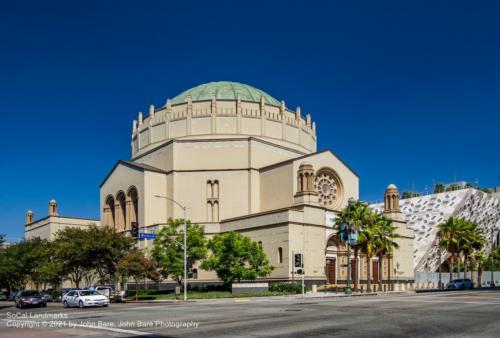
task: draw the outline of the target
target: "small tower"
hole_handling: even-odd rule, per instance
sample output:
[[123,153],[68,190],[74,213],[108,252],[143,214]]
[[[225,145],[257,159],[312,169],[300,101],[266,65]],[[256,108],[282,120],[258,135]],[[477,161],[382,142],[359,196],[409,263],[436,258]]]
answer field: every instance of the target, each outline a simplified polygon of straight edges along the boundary
[[313,165],[309,163],[301,163],[297,172],[297,191],[294,197],[294,204],[309,204],[318,205],[318,195],[314,187],[314,181],[315,177]]
[[400,212],[399,205],[399,193],[397,188],[394,184],[390,184],[387,188],[385,192],[384,199],[384,213],[398,213]]
[[29,209],[26,213],[26,218],[25,225],[29,225],[29,224],[33,223],[34,213],[30,210]]
[[57,204],[56,200],[52,199],[49,203],[49,210],[48,215],[51,216],[58,216],[57,205]]
[[[384,199],[384,207],[383,216],[390,220],[395,228],[395,232],[398,236],[394,240],[398,245],[399,247],[393,250],[391,259],[388,260],[390,275],[390,279],[400,282],[403,281],[410,282],[414,280],[413,252],[414,244],[414,233],[412,229],[405,219],[399,207],[399,193],[397,188],[394,184],[390,184],[385,190]],[[401,286],[397,285],[396,290]]]

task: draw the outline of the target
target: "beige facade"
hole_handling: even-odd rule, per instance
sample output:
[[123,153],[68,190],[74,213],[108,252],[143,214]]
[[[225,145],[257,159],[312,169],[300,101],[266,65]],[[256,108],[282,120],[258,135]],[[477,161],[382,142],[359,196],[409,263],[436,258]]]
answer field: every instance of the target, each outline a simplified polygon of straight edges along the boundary
[[95,219],[59,216],[57,203],[54,199],[49,202],[49,211],[47,216],[35,221],[33,212],[29,211],[26,213],[25,232],[24,237],[26,241],[37,237],[43,239],[50,240],[54,240],[57,232],[66,228],[69,227],[85,228],[92,224],[100,226],[101,222]]
[[[214,83],[205,85],[202,91],[196,87],[167,102],[164,107],[157,109],[151,106],[147,117],[140,113],[132,128],[132,158],[128,161],[119,161],[100,185],[101,215],[103,225],[113,226],[119,230],[129,231],[128,206],[125,211],[117,196],[127,197],[127,191],[132,189],[137,192],[135,216],[142,232],[156,232],[171,218],[183,218],[182,211],[170,198],[187,207],[187,218],[204,226],[208,235],[235,230],[261,243],[275,269],[270,279],[293,279],[292,257],[294,253],[304,253],[305,277],[310,280],[325,280],[325,252],[327,240],[326,216],[343,208],[350,199],[359,199],[359,181],[357,175],[335,154],[328,150],[316,152],[316,127],[309,114],[303,117],[299,108],[290,110],[281,102],[250,86],[232,83]],[[309,169],[308,189],[315,192],[303,194],[298,172],[305,163]],[[201,280],[214,279],[214,274],[199,271],[197,278]],[[152,245],[152,240],[139,241],[139,247],[146,248]]]

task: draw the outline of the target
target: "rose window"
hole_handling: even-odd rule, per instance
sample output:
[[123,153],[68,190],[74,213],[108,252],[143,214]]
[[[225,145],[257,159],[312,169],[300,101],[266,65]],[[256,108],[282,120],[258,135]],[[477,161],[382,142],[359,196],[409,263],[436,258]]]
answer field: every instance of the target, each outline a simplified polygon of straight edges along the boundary
[[326,172],[318,174],[315,179],[315,189],[318,194],[318,200],[321,205],[327,207],[334,207],[339,197],[339,185],[334,177],[330,174]]

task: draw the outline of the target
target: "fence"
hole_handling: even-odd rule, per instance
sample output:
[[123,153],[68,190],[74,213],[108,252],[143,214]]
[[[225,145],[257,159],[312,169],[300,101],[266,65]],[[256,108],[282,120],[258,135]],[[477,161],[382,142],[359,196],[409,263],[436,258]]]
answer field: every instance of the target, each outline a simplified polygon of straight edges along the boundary
[[[415,281],[417,289],[436,288],[438,287],[439,279],[439,272],[415,272]],[[490,271],[483,271],[481,279],[481,287],[488,287],[492,281],[496,286],[500,286],[500,271],[493,271],[493,279]],[[478,287],[478,272],[474,271],[472,274],[470,271],[466,273],[466,277],[472,280],[474,284],[474,287]],[[444,286],[450,281],[450,272],[441,272],[441,280]],[[463,272],[458,273],[456,272],[452,274],[452,279],[456,279],[463,278]]]

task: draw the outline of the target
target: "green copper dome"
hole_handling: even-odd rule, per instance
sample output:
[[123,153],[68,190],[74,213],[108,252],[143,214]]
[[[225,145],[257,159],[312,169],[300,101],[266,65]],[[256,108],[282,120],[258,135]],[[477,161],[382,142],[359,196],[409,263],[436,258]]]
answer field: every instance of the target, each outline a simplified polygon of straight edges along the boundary
[[211,100],[215,94],[216,100],[236,100],[238,95],[242,101],[260,102],[262,96],[264,98],[265,102],[272,105],[279,106],[280,102],[265,92],[252,86],[236,82],[222,81],[218,82],[212,82],[199,85],[183,92],[171,100],[172,105],[179,104],[187,102],[187,97],[191,96],[192,102],[196,101]]

